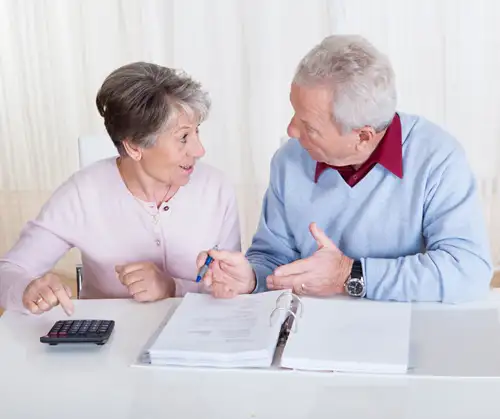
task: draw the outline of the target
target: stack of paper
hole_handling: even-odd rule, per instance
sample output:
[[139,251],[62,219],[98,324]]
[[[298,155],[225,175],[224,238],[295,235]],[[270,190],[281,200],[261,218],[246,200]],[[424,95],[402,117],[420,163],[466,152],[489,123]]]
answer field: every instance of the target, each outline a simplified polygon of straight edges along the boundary
[[243,295],[233,299],[215,299],[209,295],[199,294],[187,294],[178,308],[147,352],[152,365],[161,365],[228,367],[267,367],[271,366],[282,323],[287,312],[278,312],[271,325],[270,316],[276,306],[276,300],[282,291],[251,295]]

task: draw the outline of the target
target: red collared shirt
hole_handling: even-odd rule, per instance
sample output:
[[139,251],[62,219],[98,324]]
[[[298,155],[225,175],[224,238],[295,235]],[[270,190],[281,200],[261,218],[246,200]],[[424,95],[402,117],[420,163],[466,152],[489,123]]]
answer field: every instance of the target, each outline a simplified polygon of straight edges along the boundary
[[403,178],[402,151],[402,133],[400,116],[396,113],[384,136],[377,147],[371,155],[357,170],[350,166],[345,166],[339,167],[335,166],[331,166],[325,163],[318,162],[316,166],[315,177],[315,182],[317,182],[320,176],[326,169],[331,168],[338,171],[339,173],[349,186],[353,187],[364,178],[377,163],[380,164],[399,178]]

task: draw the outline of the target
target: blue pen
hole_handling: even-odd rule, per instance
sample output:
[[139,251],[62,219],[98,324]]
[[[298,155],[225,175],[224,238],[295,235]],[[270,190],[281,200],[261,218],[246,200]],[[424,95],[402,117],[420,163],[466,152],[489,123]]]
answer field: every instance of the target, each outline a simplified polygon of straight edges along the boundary
[[[213,260],[214,259],[210,256],[208,254],[206,260],[204,264],[200,269],[198,275],[196,279],[196,282],[200,282],[208,270],[210,264]],[[218,246],[217,245],[213,247],[213,250],[218,250]]]

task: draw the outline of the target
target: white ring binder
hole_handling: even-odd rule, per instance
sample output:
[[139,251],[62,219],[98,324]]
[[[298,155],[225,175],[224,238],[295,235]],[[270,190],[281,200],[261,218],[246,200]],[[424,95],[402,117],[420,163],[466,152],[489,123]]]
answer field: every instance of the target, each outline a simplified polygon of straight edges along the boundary
[[[293,324],[294,332],[297,332],[298,326],[296,319],[296,315],[291,309],[287,309],[283,307],[276,307],[272,312],[270,316],[270,323],[271,327],[273,324],[273,320],[274,314],[276,311],[285,310],[289,315],[293,316],[294,319]],[[286,317],[284,321],[285,323],[286,321]]]
[[300,310],[299,317],[302,317],[304,309],[304,306],[302,302],[301,298],[296,295],[293,295],[293,296],[297,302],[297,312],[299,312]]
[[293,305],[293,303],[294,299],[297,303],[297,311],[298,313],[300,307],[300,310],[299,317],[302,317],[304,308],[301,298],[292,292],[292,290],[286,290],[277,297],[276,301],[276,305],[278,308],[280,300],[285,296],[290,296],[291,300],[290,304]]
[[[284,321],[285,323],[289,317],[289,316],[293,316],[293,331],[297,333],[298,327],[297,314],[302,318],[304,308],[302,301],[297,295],[293,294],[292,290],[286,290],[279,295],[276,300],[276,306],[273,310],[270,315],[270,325],[273,325],[274,314],[278,311],[284,311],[289,314]],[[284,297],[289,297],[290,299],[288,307],[280,306],[280,303]],[[294,302],[296,309],[294,312]]]
[[289,296],[293,298],[293,294],[291,290],[286,290],[279,295],[276,300],[276,305],[278,306],[280,301],[283,297],[284,296]]

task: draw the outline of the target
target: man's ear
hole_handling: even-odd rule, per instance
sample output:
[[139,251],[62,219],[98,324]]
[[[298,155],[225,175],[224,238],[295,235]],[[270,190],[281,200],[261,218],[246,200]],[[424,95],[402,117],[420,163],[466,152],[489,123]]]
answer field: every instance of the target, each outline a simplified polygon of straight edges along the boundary
[[126,138],[127,139],[123,140],[122,144],[125,150],[129,157],[130,157],[134,160],[137,161],[141,160],[142,156],[142,148],[139,146],[133,143],[130,139]]
[[371,127],[367,126],[357,130],[358,138],[357,146],[358,150],[360,150],[371,146],[376,134],[375,130]]

